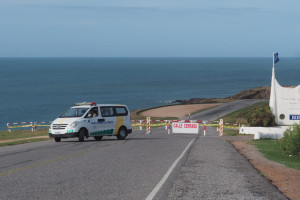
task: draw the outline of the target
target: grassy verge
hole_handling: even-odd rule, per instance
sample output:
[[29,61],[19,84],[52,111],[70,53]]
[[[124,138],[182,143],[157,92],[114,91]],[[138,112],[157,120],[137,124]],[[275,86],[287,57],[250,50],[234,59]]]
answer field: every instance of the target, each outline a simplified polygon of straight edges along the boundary
[[264,156],[270,160],[283,164],[291,168],[293,168],[299,170],[300,170],[300,156],[290,156],[286,154],[283,151],[280,146],[278,140],[268,139],[262,139],[260,140],[256,140],[250,141],[250,145],[251,144],[257,147],[257,148]]
[[32,138],[30,139],[19,140],[15,141],[7,142],[0,143],[0,147],[7,146],[15,145],[19,144],[23,144],[27,143],[36,142],[48,140],[52,139],[50,138]]
[[[236,121],[239,116],[243,113],[248,110],[253,110],[258,107],[262,105],[268,104],[268,101],[261,101],[263,102],[259,102],[252,105],[246,108],[241,109],[226,115],[220,118],[223,119],[225,121],[223,122],[230,123],[237,123]],[[219,118],[216,120],[220,120],[221,119]]]
[[224,135],[229,136],[236,136],[241,134],[238,134],[238,130],[236,128],[235,130],[231,129],[224,129]]
[[23,138],[26,138],[40,136],[47,136],[48,134],[48,129],[41,129],[33,132],[30,130],[15,130],[11,132],[5,131],[0,131],[0,141],[11,140]]

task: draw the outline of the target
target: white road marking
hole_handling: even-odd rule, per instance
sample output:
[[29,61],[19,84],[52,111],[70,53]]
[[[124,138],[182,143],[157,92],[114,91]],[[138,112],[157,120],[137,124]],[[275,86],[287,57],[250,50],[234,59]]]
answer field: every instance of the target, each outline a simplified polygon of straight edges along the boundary
[[187,146],[181,154],[174,162],[171,167],[170,167],[166,173],[162,178],[160,181],[150,193],[146,198],[146,200],[152,200],[155,196],[166,181],[176,166],[180,160],[184,155],[189,148],[195,140],[194,138]]

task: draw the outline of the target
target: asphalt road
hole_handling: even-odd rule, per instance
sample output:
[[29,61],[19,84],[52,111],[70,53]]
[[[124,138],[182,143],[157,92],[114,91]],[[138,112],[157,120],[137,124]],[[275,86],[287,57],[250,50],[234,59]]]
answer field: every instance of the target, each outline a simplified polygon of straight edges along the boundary
[[235,111],[249,106],[253,104],[261,101],[262,100],[251,99],[248,99],[244,100],[240,100],[228,103],[223,104],[220,106],[207,110],[191,116],[191,119],[199,119],[208,121],[216,119],[227,114]]
[[[164,128],[154,128],[151,135],[145,135],[143,131],[135,131],[124,141],[120,141],[113,137],[108,137],[101,141],[95,141],[91,138],[80,144],[77,139],[64,140],[57,144],[54,140],[0,148],[0,199],[137,199],[258,199],[286,199],[279,191],[255,170],[249,162],[243,157],[228,143],[219,137],[213,128],[207,129],[207,136],[198,135],[168,134]],[[206,111],[206,115],[193,116],[193,119],[211,120],[216,118],[216,113],[222,115],[237,108],[249,105],[254,101],[240,101],[215,108],[213,112]]]

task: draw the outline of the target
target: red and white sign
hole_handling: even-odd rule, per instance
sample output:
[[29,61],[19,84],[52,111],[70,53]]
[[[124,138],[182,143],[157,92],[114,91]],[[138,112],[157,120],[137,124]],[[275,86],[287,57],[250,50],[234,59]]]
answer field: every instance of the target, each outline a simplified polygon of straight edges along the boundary
[[172,133],[179,133],[194,134],[198,134],[198,123],[179,123],[173,122],[172,127]]

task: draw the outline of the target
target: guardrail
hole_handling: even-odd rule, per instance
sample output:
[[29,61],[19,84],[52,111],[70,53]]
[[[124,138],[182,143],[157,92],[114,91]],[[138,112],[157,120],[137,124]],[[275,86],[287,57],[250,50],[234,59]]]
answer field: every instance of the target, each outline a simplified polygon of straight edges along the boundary
[[[170,124],[174,122],[181,123],[198,123],[200,127],[201,126],[213,126],[217,127],[217,132],[219,128],[219,121],[213,121],[195,120],[150,120],[151,123],[150,126],[153,127],[165,126],[166,131],[167,130],[169,125]],[[32,131],[34,131],[39,127],[50,127],[51,121],[49,122],[23,122],[7,123],[7,128],[10,133],[12,128],[31,128]],[[132,124],[132,126],[139,126],[139,129],[142,130],[144,125],[145,127],[146,125],[147,120],[146,119],[143,119],[139,120],[131,120]],[[223,123],[225,129],[226,128],[235,128],[240,127],[240,124],[227,123]]]
[[[202,125],[206,124],[206,126],[218,126],[219,121],[212,121],[196,120],[149,120],[152,122],[165,122],[165,123],[169,122],[173,123],[171,122],[186,123],[197,123],[201,126],[204,126]],[[132,125],[134,126],[139,126],[139,124],[142,124],[147,122],[147,120],[131,120],[132,123],[137,122],[139,122],[134,124]],[[240,124],[226,123],[224,123],[224,125],[228,125],[227,128],[230,128],[232,125],[232,127],[236,126],[240,126]],[[158,124],[153,124],[156,125]]]
[[34,131],[33,128],[34,130],[33,126],[33,122],[17,122],[15,123],[7,123],[7,128],[10,133],[11,131],[11,129],[14,128],[24,128],[31,127],[32,131]]
[[39,127],[49,127],[52,122],[16,122],[14,123],[7,123],[7,128],[10,133],[11,131],[11,129],[16,128],[31,128],[31,130],[32,132],[36,130],[38,126]]
[[[220,136],[223,135],[223,128],[239,128],[241,124],[225,123],[224,124],[223,120],[221,125],[220,121],[214,121],[196,120],[150,120],[150,123],[151,121],[150,127],[154,127],[163,126],[164,124],[166,131],[167,129],[169,134],[173,122],[180,123],[198,123],[199,126],[204,126],[204,131],[206,128],[206,126],[216,127],[218,132],[220,132]],[[146,127],[147,120],[142,119],[140,120],[131,120],[132,124],[133,127],[139,126],[139,130],[143,130],[143,127]],[[160,122],[165,122],[163,123],[158,123]],[[154,121],[154,125],[153,123]]]
[[39,127],[50,127],[50,126],[52,122],[52,121],[48,122],[34,122],[34,130],[38,129],[36,128]]

